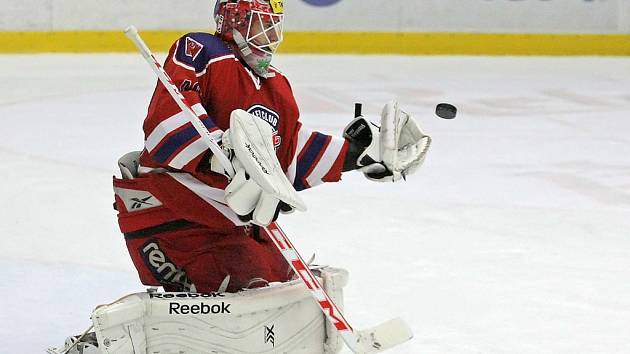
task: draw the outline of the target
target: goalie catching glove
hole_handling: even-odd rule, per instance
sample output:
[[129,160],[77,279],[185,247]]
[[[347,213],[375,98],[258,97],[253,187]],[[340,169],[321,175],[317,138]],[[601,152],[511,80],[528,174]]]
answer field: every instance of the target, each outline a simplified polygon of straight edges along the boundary
[[345,161],[344,170],[360,169],[367,178],[371,180],[386,182],[395,182],[415,172],[417,168],[421,166],[431,143],[431,138],[423,132],[419,125],[412,116],[399,108],[398,102],[390,101],[382,111],[380,128],[369,122],[362,116],[356,118],[344,129],[344,136],[350,143],[349,151]]
[[[271,126],[262,120],[242,110],[234,110],[230,118],[230,129],[226,130],[222,137],[221,144],[226,153],[231,159],[235,172],[225,190],[225,200],[228,206],[244,221],[248,221],[261,226],[267,226],[277,218],[280,211],[288,212],[294,209],[305,211],[306,207],[294,188],[285,175],[276,156],[273,142]],[[219,159],[213,156],[211,162],[211,167],[214,172],[225,174],[225,170],[219,163]]]

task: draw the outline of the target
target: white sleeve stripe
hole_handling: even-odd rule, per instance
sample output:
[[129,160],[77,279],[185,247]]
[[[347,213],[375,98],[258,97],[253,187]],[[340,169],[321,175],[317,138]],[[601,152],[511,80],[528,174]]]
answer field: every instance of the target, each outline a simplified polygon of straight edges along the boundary
[[334,137],[330,137],[332,138],[320,160],[312,171],[310,175],[306,179],[307,183],[312,187],[319,184],[323,183],[323,179],[325,175],[329,172],[337,159],[343,147],[345,140],[342,138]]
[[224,60],[228,59],[239,60],[232,54],[228,54],[230,55],[226,55],[211,59],[207,64],[202,72],[196,74],[197,77],[200,77],[206,74],[207,70],[207,69],[211,64]]
[[138,168],[138,174],[140,175],[152,173],[162,173],[167,172],[167,170],[163,168],[156,168],[141,166],[141,164]]
[[171,132],[179,128],[188,122],[184,115],[184,112],[180,112],[174,115],[163,121],[150,133],[145,142],[145,148],[150,152]]
[[311,136],[313,132],[307,129],[302,126],[300,126],[298,133],[298,140],[295,152],[290,165],[287,172],[287,176],[290,182],[293,184],[295,183],[296,172],[297,166],[297,157],[298,157]]
[[181,169],[191,161],[209,149],[200,136],[199,138],[185,148],[176,155],[168,164],[170,166],[176,169]]
[[225,203],[224,194],[225,196],[225,191],[221,189],[211,187],[203,183],[187,173],[166,173],[182,185],[191,191],[205,202],[216,209],[233,223],[237,226],[247,225],[247,223],[242,222],[238,217]]
[[[189,122],[184,111],[180,111],[180,112],[170,117],[163,121],[150,133],[145,142],[145,146],[148,152],[150,152],[170,133]],[[192,106],[193,111],[199,116],[207,114],[202,105],[199,103]]]
[[203,115],[207,115],[207,113],[205,109],[201,103],[197,103],[199,104],[196,104],[191,107],[194,113],[201,119],[202,114]]

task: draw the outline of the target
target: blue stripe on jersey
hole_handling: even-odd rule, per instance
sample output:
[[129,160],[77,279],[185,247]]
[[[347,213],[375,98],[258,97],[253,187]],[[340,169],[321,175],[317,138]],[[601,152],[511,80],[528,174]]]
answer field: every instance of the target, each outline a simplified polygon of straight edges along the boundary
[[212,119],[210,117],[206,117],[206,118],[201,119],[202,122],[206,128],[210,131],[215,130],[217,127],[214,123]]
[[[164,144],[157,150],[153,156],[154,160],[160,163],[164,163],[179,149],[183,146],[189,144],[192,140],[196,140],[200,136],[192,124],[188,122],[187,128],[167,138]],[[206,118],[201,121],[209,131],[217,128],[211,118]]]
[[[178,48],[175,56],[178,61],[187,65],[195,68],[196,73],[200,73],[204,70],[211,59],[231,54],[233,54],[225,42],[224,42],[216,36],[208,33],[197,32],[195,33],[190,33],[179,39]],[[187,42],[187,38],[191,38],[194,42],[189,41]]]
[[294,185],[297,191],[300,191],[306,189],[305,180],[306,175],[315,162],[315,160],[320,154],[324,148],[329,137],[328,135],[322,134],[314,131],[315,138],[311,137],[312,141],[310,145],[306,149],[302,157],[298,159],[296,169],[296,175]]
[[192,125],[188,124],[187,128],[169,137],[163,145],[155,152],[154,156],[154,160],[160,163],[164,163],[168,160],[170,156],[182,146],[186,144],[195,137],[199,135],[198,134],[195,129]]

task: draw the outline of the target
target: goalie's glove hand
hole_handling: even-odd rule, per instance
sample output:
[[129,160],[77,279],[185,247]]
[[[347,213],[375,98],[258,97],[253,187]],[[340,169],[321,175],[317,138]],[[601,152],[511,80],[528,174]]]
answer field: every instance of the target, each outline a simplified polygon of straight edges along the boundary
[[400,109],[396,101],[392,101],[385,105],[381,117],[381,128],[361,117],[356,118],[344,129],[344,137],[350,141],[350,147],[344,166],[344,170],[360,169],[368,179],[378,181],[387,182],[391,181],[395,182],[413,173],[422,165],[431,142],[431,138],[425,134],[412,116]]
[[289,213],[293,211],[292,207],[266,192],[254,181],[238,163],[235,163],[236,174],[225,189],[227,204],[238,216],[241,221],[247,222],[251,222],[257,225],[266,226],[277,220],[280,212]]
[[[291,212],[293,207],[299,210],[306,210],[305,205],[287,178],[277,158],[273,142],[273,132],[270,125],[258,118],[242,110],[236,110],[231,113],[230,129],[226,130],[221,139],[221,146],[227,153],[235,172],[225,190],[225,203],[244,221],[250,221],[257,225],[266,226],[276,220],[280,212]],[[211,163],[212,171],[225,174],[216,157]]]
[[[228,129],[224,133],[219,143],[224,153],[231,162],[236,174],[230,181],[225,190],[226,202],[229,207],[235,212],[241,221],[246,222],[251,222],[258,225],[265,226],[277,220],[279,212],[293,211],[290,206],[265,192],[247,173],[236,157],[229,140],[230,130]],[[211,170],[230,178],[216,156],[212,155],[210,162]]]

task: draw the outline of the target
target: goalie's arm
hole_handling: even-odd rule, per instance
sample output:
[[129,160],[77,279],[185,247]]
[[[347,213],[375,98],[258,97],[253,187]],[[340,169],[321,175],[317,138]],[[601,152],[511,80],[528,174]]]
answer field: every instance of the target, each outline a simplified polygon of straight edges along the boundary
[[340,180],[344,165],[344,161],[350,146],[349,142],[345,138],[328,135],[309,129],[298,121],[296,133],[292,141],[292,147],[286,174],[290,182],[294,185],[295,189],[299,191],[319,185],[325,182],[336,182]]
[[[201,137],[189,121],[187,116],[173,99],[163,84],[159,80],[150,103],[147,116],[144,122],[145,142],[145,149],[141,161],[142,166],[156,168],[160,167],[181,170],[194,174],[198,168],[208,150]],[[172,45],[163,67],[165,71],[182,94],[205,126],[212,134],[215,140],[220,140],[222,131],[212,117],[209,117],[203,105],[199,90],[199,85],[194,64],[186,62],[187,58],[181,54],[184,36]]]

